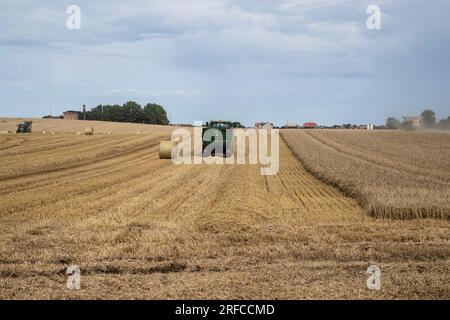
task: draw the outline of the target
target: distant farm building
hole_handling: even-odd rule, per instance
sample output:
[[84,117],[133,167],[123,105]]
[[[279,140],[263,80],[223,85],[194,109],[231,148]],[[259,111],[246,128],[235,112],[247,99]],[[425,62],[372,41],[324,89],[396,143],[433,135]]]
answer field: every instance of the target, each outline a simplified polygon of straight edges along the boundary
[[232,124],[233,128],[244,128],[246,127],[239,122],[233,122]]
[[67,120],[79,120],[80,118],[80,112],[76,111],[67,111],[63,113],[63,118]]
[[316,128],[318,127],[317,123],[313,122],[305,122],[303,125],[304,128]]
[[255,128],[262,129],[273,129],[273,123],[267,122],[257,122],[259,123],[255,123]]
[[72,111],[72,110],[64,112],[63,114],[63,118],[67,120],[86,120],[86,105],[83,105],[83,110],[82,112],[78,111]]
[[299,128],[299,125],[297,123],[293,122],[286,122],[288,123],[284,126],[282,127],[285,128],[291,129],[295,128]]
[[408,130],[416,130],[421,128],[422,126],[422,117],[418,116],[420,117],[412,116],[414,117],[409,116],[405,116],[404,118],[403,116],[404,122],[404,128]]

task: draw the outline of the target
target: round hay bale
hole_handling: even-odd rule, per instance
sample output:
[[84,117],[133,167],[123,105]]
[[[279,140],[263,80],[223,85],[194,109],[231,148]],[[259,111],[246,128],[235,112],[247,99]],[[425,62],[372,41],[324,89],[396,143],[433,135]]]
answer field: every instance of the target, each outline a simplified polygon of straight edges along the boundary
[[159,155],[160,159],[171,159],[173,146],[174,147],[175,147],[177,143],[174,141],[161,141],[160,144],[160,148]]
[[86,127],[84,131],[84,134],[87,135],[94,135],[94,128],[92,127]]

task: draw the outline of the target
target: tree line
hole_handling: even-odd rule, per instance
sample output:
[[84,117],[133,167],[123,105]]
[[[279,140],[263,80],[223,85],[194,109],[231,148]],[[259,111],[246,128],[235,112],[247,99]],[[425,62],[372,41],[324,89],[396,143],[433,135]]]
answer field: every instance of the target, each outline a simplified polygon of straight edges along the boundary
[[[161,105],[153,103],[148,103],[143,107],[139,104],[133,101],[130,101],[122,105],[99,105],[86,112],[86,120],[106,121],[117,122],[126,122],[150,124],[166,125],[170,123],[165,110]],[[64,115],[58,116],[47,115],[42,118],[64,119]],[[69,112],[77,113],[79,119],[83,119],[83,112],[79,111],[66,111]]]
[[[446,130],[450,130],[450,117],[437,121],[435,111],[427,109],[429,110],[424,110],[421,114],[421,123],[422,127],[427,128],[433,128]],[[404,128],[408,125],[405,121],[401,122],[397,119],[393,117],[388,117],[386,123],[386,129],[399,129]]]
[[129,101],[122,105],[99,105],[86,112],[86,119],[89,120],[108,121],[115,122],[126,122],[137,123],[154,124],[165,125],[169,124],[169,120],[166,111],[163,106],[153,103],[148,103],[143,107],[135,101]]

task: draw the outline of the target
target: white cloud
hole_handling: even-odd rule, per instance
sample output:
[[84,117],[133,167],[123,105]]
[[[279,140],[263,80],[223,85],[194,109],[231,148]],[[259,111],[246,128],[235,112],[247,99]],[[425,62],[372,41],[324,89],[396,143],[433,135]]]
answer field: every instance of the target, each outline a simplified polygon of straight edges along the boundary
[[[254,113],[270,115],[272,105],[284,106],[287,112],[302,114],[310,111],[311,104],[323,108],[321,115],[332,109],[352,109],[351,115],[364,114],[360,107],[387,105],[391,97],[397,104],[412,105],[424,102],[450,106],[448,90],[438,90],[449,81],[450,67],[448,62],[450,22],[445,15],[450,8],[448,1],[438,0],[426,4],[419,0],[379,0],[383,15],[383,29],[379,32],[370,32],[365,28],[367,6],[372,0],[239,0],[139,0],[128,2],[115,0],[98,2],[78,0],[82,15],[82,28],[78,31],[68,31],[64,23],[67,17],[65,3],[45,0],[39,2],[2,0],[0,13],[0,88],[5,104],[20,110],[48,110],[47,104],[60,105],[115,103],[134,97],[165,103],[175,116],[178,109],[200,114],[227,109],[233,114],[249,117]],[[186,111],[179,111],[180,122],[192,115]],[[409,85],[417,90],[407,90]],[[23,95],[23,87],[29,94]]]
[[172,96],[190,98],[195,97],[201,94],[200,90],[177,89],[171,90],[157,90],[143,89],[129,88],[127,89],[112,89],[106,90],[107,94],[117,95],[121,96],[126,95],[138,97],[174,97]]
[[344,3],[352,2],[350,1],[357,2],[354,0],[286,0],[281,4],[280,8],[285,11],[298,10],[303,10],[320,9],[328,7],[332,7]]

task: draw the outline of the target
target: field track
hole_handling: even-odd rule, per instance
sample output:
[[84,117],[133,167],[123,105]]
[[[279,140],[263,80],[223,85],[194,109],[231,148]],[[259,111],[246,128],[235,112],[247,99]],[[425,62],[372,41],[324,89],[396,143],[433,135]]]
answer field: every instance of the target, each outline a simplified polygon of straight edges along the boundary
[[[243,165],[173,165],[171,161],[158,159],[158,143],[170,133],[157,130],[149,134],[97,135],[92,137],[69,134],[41,135],[0,135],[0,298],[291,298],[448,298],[449,244],[448,222],[439,220],[403,221],[378,220],[368,217],[355,200],[345,197],[335,189],[321,182],[306,171],[282,141],[280,146],[281,160],[279,175],[262,177],[257,166]],[[378,293],[366,289],[366,268],[375,262],[383,269],[383,290]],[[78,264],[82,270],[82,291],[65,290],[65,270],[69,264]]]

